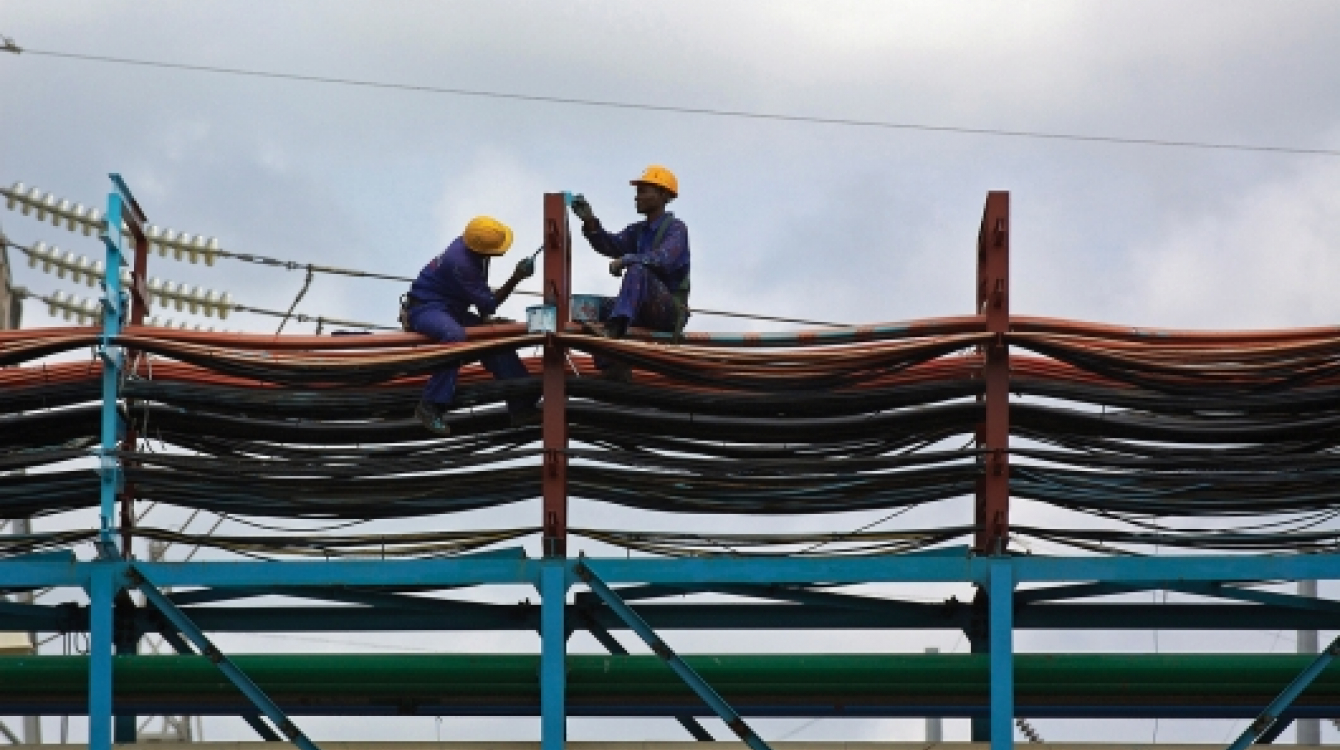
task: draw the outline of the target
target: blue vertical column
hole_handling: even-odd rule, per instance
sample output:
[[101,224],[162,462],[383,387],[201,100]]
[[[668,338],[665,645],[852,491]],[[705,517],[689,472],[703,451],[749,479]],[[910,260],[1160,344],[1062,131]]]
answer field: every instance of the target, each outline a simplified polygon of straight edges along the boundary
[[106,249],[102,312],[103,329],[98,351],[103,367],[101,417],[101,435],[98,472],[100,479],[98,553],[104,564],[95,565],[88,584],[90,601],[89,676],[89,746],[91,750],[111,750],[112,738],[114,596],[118,588],[114,560],[120,557],[116,536],[116,503],[123,486],[122,466],[116,454],[124,433],[124,425],[117,409],[124,353],[113,341],[121,332],[125,316],[126,303],[121,285],[121,270],[124,264],[122,225],[126,197],[121,194],[121,186],[114,176],[114,188],[109,194],[105,225],[100,236]]
[[541,703],[541,750],[563,750],[566,738],[566,626],[565,622],[566,594],[568,587],[567,560],[560,558],[546,558],[541,565],[539,590],[541,598],[541,629],[540,697]]
[[117,497],[123,486],[122,466],[115,456],[124,433],[124,426],[117,409],[124,354],[121,347],[113,345],[114,338],[120,334],[125,317],[125,302],[121,282],[121,270],[124,264],[122,231],[124,200],[118,189],[109,194],[106,222],[101,235],[106,250],[102,314],[103,330],[98,352],[103,365],[100,458],[99,549],[102,558],[117,557],[115,529]]
[[990,708],[991,750],[1012,750],[1014,733],[1014,674],[1012,633],[1013,629],[1013,599],[1014,579],[1012,566],[1009,558],[997,558],[992,561],[989,576],[990,686]]
[[117,564],[109,561],[93,565],[87,589],[90,598],[89,677],[89,695],[88,706],[90,750],[108,750],[112,747],[113,675],[112,643],[113,637],[113,600],[117,589],[115,581]]

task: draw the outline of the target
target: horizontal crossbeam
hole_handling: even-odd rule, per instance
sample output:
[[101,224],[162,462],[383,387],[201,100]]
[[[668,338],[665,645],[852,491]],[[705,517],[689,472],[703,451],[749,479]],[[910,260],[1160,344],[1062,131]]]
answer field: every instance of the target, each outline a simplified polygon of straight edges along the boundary
[[[887,556],[814,558],[625,558],[593,559],[611,584],[743,584],[762,585],[900,582],[986,583],[990,574],[986,558],[915,555]],[[271,563],[235,562],[135,563],[141,570],[165,587],[276,588],[326,586],[436,586],[499,584],[538,584],[541,562],[536,559],[433,559],[421,560],[286,562],[281,568]],[[1340,579],[1340,553],[1310,555],[1110,557],[1052,557],[1033,555],[1006,559],[1014,578],[1021,583],[1060,582],[1112,582],[1132,584],[1166,581],[1197,582],[1225,582]],[[19,561],[0,563],[0,588],[35,586],[86,586],[94,565],[123,566],[115,572],[124,575],[127,562],[106,561],[65,564]],[[570,579],[576,561],[568,561]]]

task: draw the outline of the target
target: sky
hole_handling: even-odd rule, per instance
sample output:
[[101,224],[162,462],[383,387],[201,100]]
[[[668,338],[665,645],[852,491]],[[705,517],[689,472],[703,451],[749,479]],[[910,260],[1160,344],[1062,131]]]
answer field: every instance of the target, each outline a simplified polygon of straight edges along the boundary
[[[506,2],[0,2],[0,32],[31,52],[0,57],[0,184],[23,182],[90,206],[103,203],[110,171],[123,174],[155,224],[219,238],[224,249],[409,276],[451,241],[472,215],[492,214],[515,227],[518,248],[538,247],[543,192],[583,192],[609,227],[635,221],[629,179],[654,162],[677,172],[682,194],[672,207],[690,230],[695,307],[842,322],[891,321],[971,312],[975,240],[986,191],[1011,192],[1012,311],[1145,326],[1243,328],[1333,324],[1340,316],[1340,59],[1340,6],[1330,0],[1177,2]],[[1144,146],[794,122],[532,102],[125,66],[37,55],[40,50],[488,92],[906,124],[1332,151],[1309,155],[1213,148]],[[153,258],[151,275],[222,290],[249,306],[284,309],[302,285],[302,274],[224,260],[211,268]],[[400,284],[318,276],[298,311],[393,325]],[[760,723],[766,737],[800,739],[917,738],[920,722],[777,721]],[[1122,635],[1025,634],[1021,650],[1151,650],[1152,633]],[[436,723],[309,721],[319,737],[433,739]],[[96,258],[97,242],[6,211],[0,224],[15,242],[44,241]],[[1221,642],[1164,633],[1162,649],[1289,650],[1291,634],[1264,633]],[[574,722],[573,737],[680,738],[672,722]],[[444,721],[448,736],[523,739],[534,735],[532,722]],[[577,241],[574,272],[578,292],[614,293],[604,262]],[[834,649],[956,647],[954,633],[831,642]],[[1233,729],[1225,722],[1162,722],[1160,740],[1218,741]],[[91,293],[15,259],[15,282],[39,292]],[[257,638],[237,645],[248,650],[352,650],[350,644]],[[1046,739],[1091,739],[1094,723],[1038,721]],[[699,315],[690,330],[755,330],[776,325]],[[1104,737],[1149,739],[1152,722],[1103,722]],[[273,330],[274,320],[238,314],[221,325],[238,330]],[[246,739],[243,724],[210,719],[207,737]],[[687,651],[756,644],[682,636]],[[27,304],[25,325],[54,324],[40,304]],[[525,648],[479,636],[462,648]],[[518,297],[502,311],[520,318],[528,301]],[[949,722],[948,737],[964,737],[964,723]]]

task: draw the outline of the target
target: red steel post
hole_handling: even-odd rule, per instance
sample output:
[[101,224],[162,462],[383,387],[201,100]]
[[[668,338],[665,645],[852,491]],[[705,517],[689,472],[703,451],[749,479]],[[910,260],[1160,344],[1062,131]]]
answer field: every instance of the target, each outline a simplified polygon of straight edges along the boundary
[[[542,525],[544,555],[548,557],[565,557],[568,525],[568,494],[567,471],[568,424],[566,417],[566,383],[567,351],[551,332],[547,337],[543,351],[543,424],[542,428],[543,448],[542,483],[543,507]],[[567,224],[567,208],[564,194],[544,194],[543,267],[543,292],[545,304],[556,308],[557,330],[562,332],[569,319],[571,264],[570,235]]]
[[984,452],[980,464],[983,472],[977,481],[975,522],[977,527],[974,549],[981,554],[999,554],[1004,552],[1009,532],[1009,355],[1004,336],[1009,328],[1009,192],[994,191],[988,193],[978,240],[976,312],[985,318],[986,331],[994,335],[992,340],[979,350],[985,355],[982,375],[984,382],[984,419],[977,429],[977,447]]
[[[130,313],[128,323],[134,326],[143,325],[150,301],[147,284],[147,263],[150,249],[145,227],[147,219],[139,205],[132,201],[124,213],[124,218],[130,231],[134,252],[130,285]],[[119,495],[122,553],[126,559],[131,559],[135,518],[134,509],[135,485],[127,482]],[[138,435],[133,419],[126,423],[126,430],[120,446],[122,451],[135,452],[138,444]],[[141,354],[135,349],[126,349],[125,354],[125,366],[133,373],[136,358]],[[133,413],[134,401],[126,400],[127,413]],[[136,466],[135,462],[129,460],[122,462],[127,466]]]

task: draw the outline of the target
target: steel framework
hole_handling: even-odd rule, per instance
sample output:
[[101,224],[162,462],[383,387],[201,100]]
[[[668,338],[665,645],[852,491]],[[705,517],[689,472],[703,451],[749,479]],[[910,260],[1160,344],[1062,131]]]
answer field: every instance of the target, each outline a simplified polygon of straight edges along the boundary
[[[125,323],[143,318],[144,215],[124,181],[114,175],[103,239],[107,256],[99,356],[103,361],[98,558],[79,562],[69,551],[0,559],[0,591],[76,586],[89,594],[87,607],[0,604],[0,630],[90,632],[86,701],[93,750],[109,750],[117,713],[115,675],[137,657],[112,658],[118,649],[147,633],[159,632],[183,654],[205,656],[251,704],[242,714],[267,740],[285,736],[305,749],[315,747],[288,715],[313,708],[269,696],[263,683],[215,647],[205,632],[509,629],[539,631],[538,701],[447,704],[428,695],[396,704],[398,711],[505,713],[539,712],[543,750],[562,750],[570,708],[567,639],[576,628],[589,629],[619,659],[631,660],[608,635],[610,629],[631,629],[674,671],[694,697],[628,706],[582,703],[581,714],[647,713],[676,716],[699,740],[711,738],[691,716],[714,713],[755,750],[768,746],[748,725],[729,690],[714,689],[710,670],[666,646],[658,631],[689,629],[960,629],[969,636],[974,656],[935,656],[939,663],[985,666],[986,695],[902,706],[882,699],[861,707],[802,690],[793,700],[741,698],[756,715],[934,715],[975,717],[974,739],[990,739],[993,750],[1012,748],[1015,716],[1257,716],[1234,747],[1274,739],[1293,717],[1340,715],[1340,689],[1307,694],[1340,648],[1335,644],[1306,665],[1289,662],[1297,678],[1235,699],[1135,696],[1124,702],[1080,697],[1049,702],[1017,694],[1016,671],[1015,628],[1312,629],[1334,627],[1340,603],[1252,590],[1247,582],[1340,579],[1340,554],[1199,555],[1132,557],[1014,555],[1005,547],[1010,529],[1009,195],[989,193],[979,234],[977,312],[991,338],[979,346],[985,361],[974,545],[900,554],[818,557],[574,558],[568,555],[568,352],[560,334],[570,322],[571,254],[567,194],[544,196],[544,300],[556,310],[559,330],[544,337],[541,525],[543,557],[530,559],[519,550],[497,550],[441,559],[298,562],[139,562],[129,555],[129,496],[124,477],[128,428],[121,410],[127,347],[117,341]],[[926,604],[831,593],[815,586],[907,582],[972,584],[979,590],[976,601]],[[403,592],[456,587],[522,584],[536,588],[539,605],[494,605],[416,598]],[[1151,589],[1183,591],[1233,602],[1213,604],[1074,603],[1069,600]],[[292,595],[360,606],[209,607],[205,605],[260,594]],[[686,592],[719,592],[754,597],[769,604],[648,603],[631,606],[628,602]],[[137,246],[130,295],[122,288],[123,220]],[[122,591],[141,590],[149,606],[128,605]],[[9,695],[0,704],[24,709],[23,700]]]

